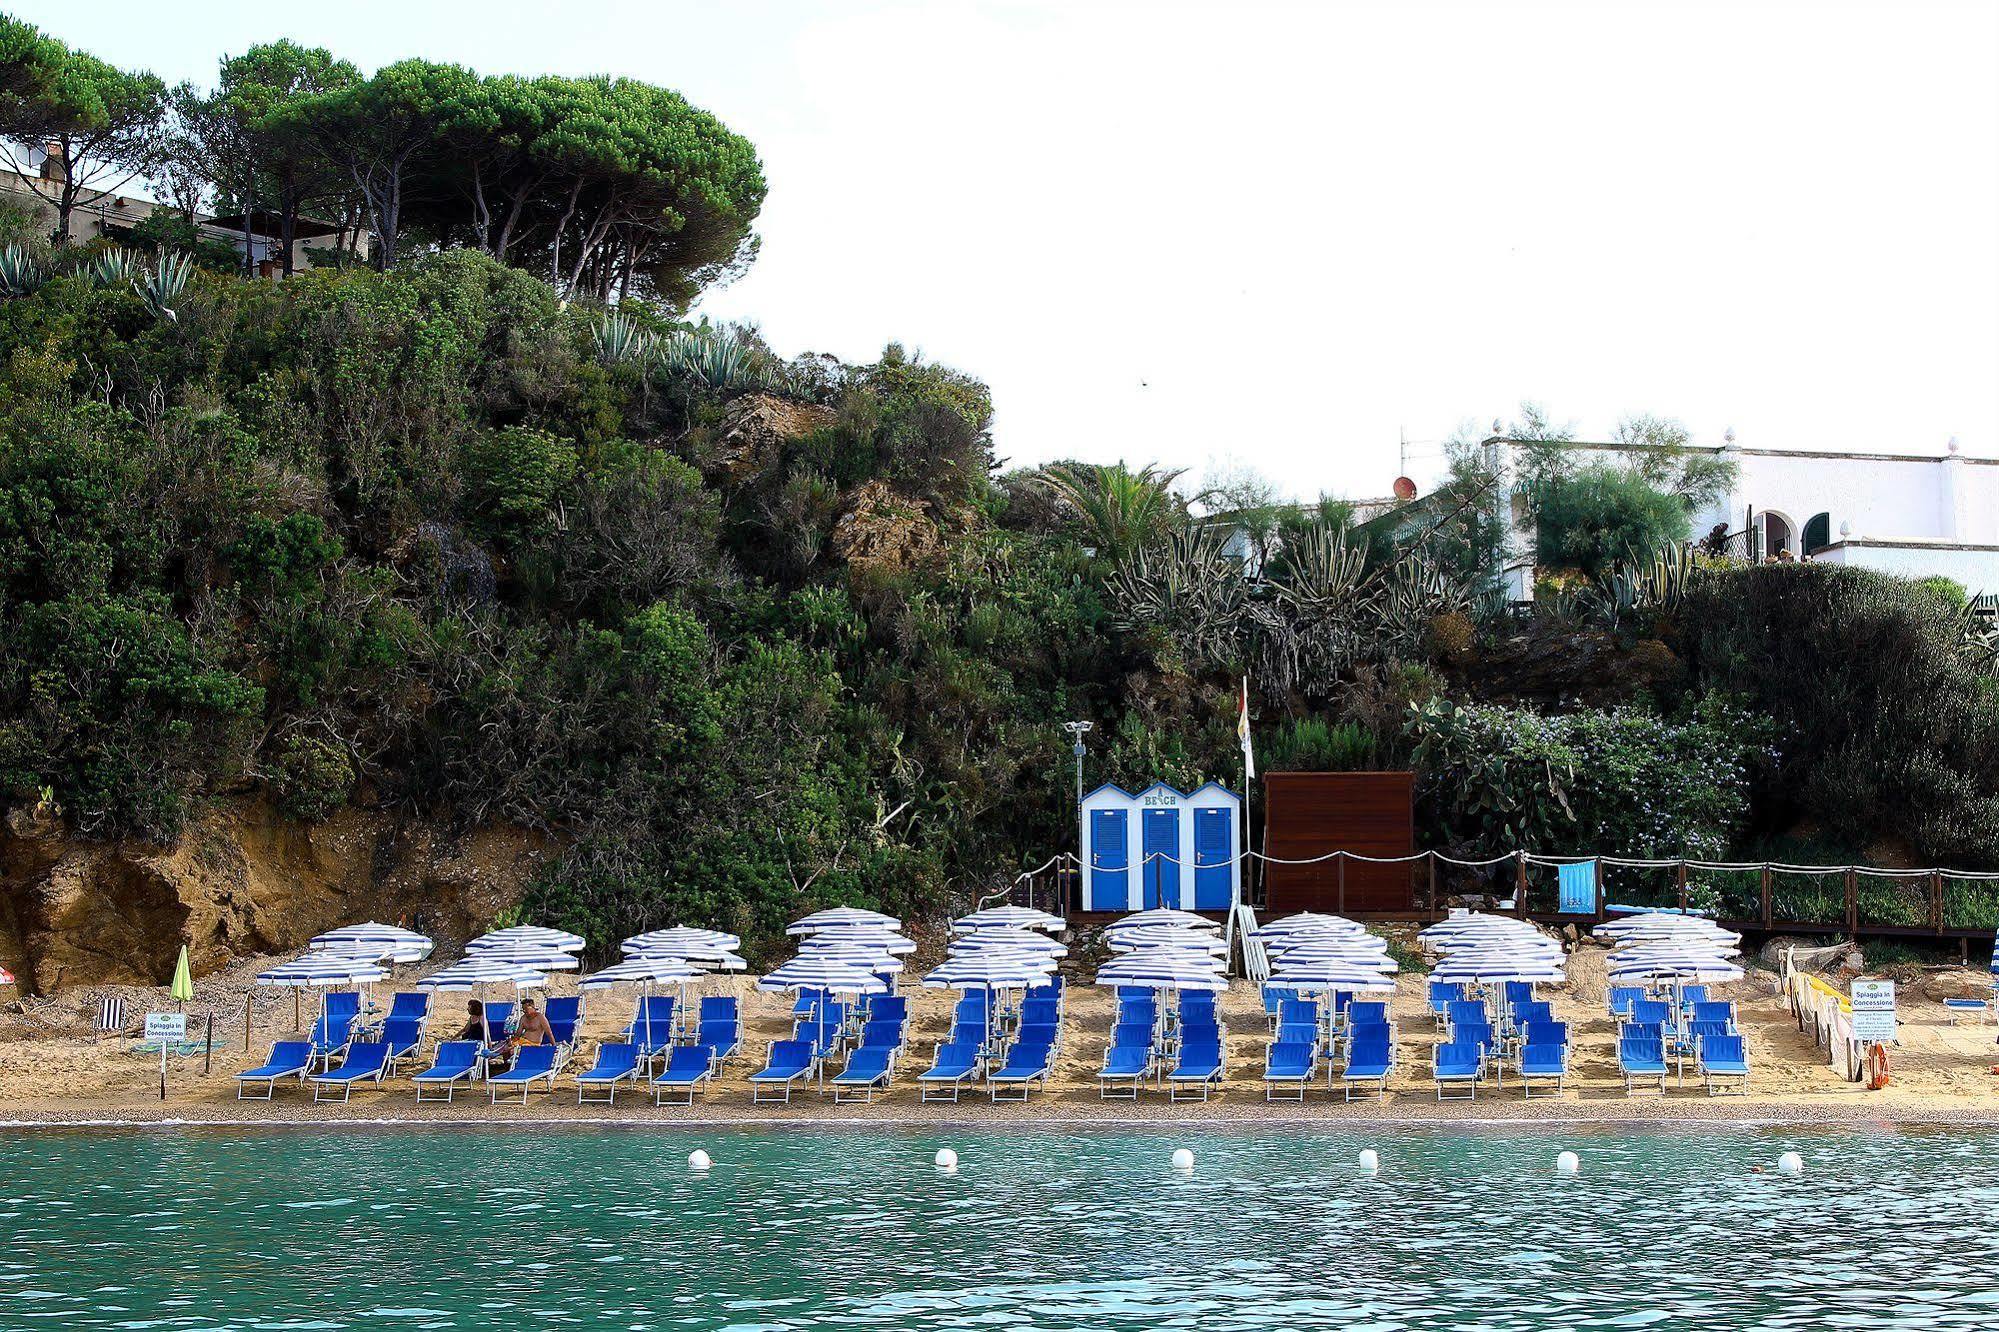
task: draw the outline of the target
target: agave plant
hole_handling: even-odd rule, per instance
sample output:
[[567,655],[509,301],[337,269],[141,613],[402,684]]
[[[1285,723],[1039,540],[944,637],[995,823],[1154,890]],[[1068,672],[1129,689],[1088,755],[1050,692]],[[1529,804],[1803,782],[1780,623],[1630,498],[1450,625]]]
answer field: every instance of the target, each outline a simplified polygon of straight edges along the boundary
[[741,392],[760,391],[771,387],[773,379],[768,369],[761,365],[754,349],[733,334],[703,331],[677,333],[667,341],[662,350],[662,358],[669,371],[700,381],[712,389]]
[[605,313],[594,322],[592,331],[599,358],[608,363],[621,364],[642,361],[651,357],[655,350],[655,338],[627,315],[616,310]]
[[152,270],[143,273],[132,285],[155,317],[170,322],[178,322],[178,316],[174,307],[183,293],[194,270],[193,260],[183,253],[163,253]]
[[49,276],[47,267],[38,256],[17,244],[10,244],[0,249],[0,296],[11,297],[31,295],[45,284]]
[[138,258],[131,250],[112,248],[101,251],[89,260],[83,270],[97,286],[108,288],[134,284],[142,271]]

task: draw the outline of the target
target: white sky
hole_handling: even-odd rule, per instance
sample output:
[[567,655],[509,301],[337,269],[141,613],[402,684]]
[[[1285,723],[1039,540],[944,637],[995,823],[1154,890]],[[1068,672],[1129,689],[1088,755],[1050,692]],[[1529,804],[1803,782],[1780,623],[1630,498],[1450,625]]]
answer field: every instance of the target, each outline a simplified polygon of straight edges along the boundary
[[413,54],[491,72],[614,72],[674,86],[758,143],[771,184],[760,263],[702,307],[717,318],[755,320],[781,353],[818,350],[866,360],[892,339],[982,376],[995,390],[999,452],[1019,464],[1059,457],[1256,468],[1293,493],[1383,494],[1396,471],[1398,431],[1430,441],[1534,399],[1597,436],[1630,411],[1678,416],[1710,443],[1731,423],[1743,445],[1937,451],[1955,433],[1970,454],[1999,455],[1999,5],[1986,0],[1873,3],[1223,3],[661,3],[238,3],[14,0],[9,10],[104,58],[206,83],[219,56],[280,35],[328,47],[367,68]]

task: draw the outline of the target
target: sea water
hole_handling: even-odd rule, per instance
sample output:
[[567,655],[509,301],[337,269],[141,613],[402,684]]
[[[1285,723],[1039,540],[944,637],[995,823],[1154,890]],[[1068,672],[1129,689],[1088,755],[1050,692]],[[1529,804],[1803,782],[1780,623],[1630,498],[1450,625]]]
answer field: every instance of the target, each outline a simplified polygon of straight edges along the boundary
[[[1999,1137],[1978,1130],[1559,1127],[1528,1129],[1382,1125],[1330,1131],[1298,1127],[1147,1129],[452,1127],[8,1131],[0,1139],[0,1328],[389,1329],[1201,1328],[1482,1329],[1607,1328],[1990,1328],[1999,1313]],[[1801,1177],[1776,1173],[1783,1150],[1806,1157]],[[932,1164],[945,1145],[960,1154],[955,1173]],[[1563,1149],[1581,1157],[1573,1178],[1555,1169]],[[697,1146],[715,1159],[704,1173],[686,1165]],[[1356,1167],[1368,1147],[1381,1155],[1378,1175]],[[1181,1146],[1196,1154],[1191,1172],[1169,1164]]]

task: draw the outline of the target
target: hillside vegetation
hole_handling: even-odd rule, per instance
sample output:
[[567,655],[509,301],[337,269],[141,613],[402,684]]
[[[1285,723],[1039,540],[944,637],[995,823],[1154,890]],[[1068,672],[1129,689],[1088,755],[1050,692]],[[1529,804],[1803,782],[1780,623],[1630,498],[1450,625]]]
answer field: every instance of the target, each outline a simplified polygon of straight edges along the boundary
[[1459,850],[1734,855],[1782,841],[1842,857],[1885,844],[1904,857],[1999,868],[1999,700],[1990,641],[1955,590],[1820,566],[1741,568],[1633,547],[1672,533],[1684,478],[1551,475],[1536,493],[1575,563],[1528,618],[1504,609],[1491,583],[1498,484],[1466,450],[1437,492],[1366,524],[1336,500],[1298,510],[1236,495],[1226,529],[1249,535],[1247,561],[1166,472],[1075,464],[996,475],[990,394],[974,377],[890,346],[870,364],[774,356],[752,332],[686,323],[676,301],[718,261],[754,251],[743,228],[610,307],[617,283],[531,274],[418,210],[382,269],[343,261],[268,283],[196,266],[196,251],[49,240],[18,220],[0,267],[0,791],[80,837],[173,840],[217,796],[253,792],[306,825],[357,804],[452,829],[516,825],[554,846],[525,911],[603,943],[675,919],[771,938],[801,907],[842,900],[919,916],[994,887],[1073,842],[1073,773],[1062,721],[1092,719],[1089,782],[1234,778],[1237,681],[1249,676],[1265,767],[1417,767],[1422,842]]

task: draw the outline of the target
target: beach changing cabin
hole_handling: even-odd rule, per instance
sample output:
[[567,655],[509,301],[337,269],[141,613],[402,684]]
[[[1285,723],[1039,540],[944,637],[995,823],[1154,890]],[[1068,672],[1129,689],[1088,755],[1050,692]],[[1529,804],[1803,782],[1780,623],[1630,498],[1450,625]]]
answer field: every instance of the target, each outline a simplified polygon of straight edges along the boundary
[[1219,912],[1227,910],[1240,897],[1241,796],[1211,781],[1188,793],[1161,781],[1135,793],[1109,783],[1084,796],[1079,816],[1084,911],[1123,912],[1160,907]]

